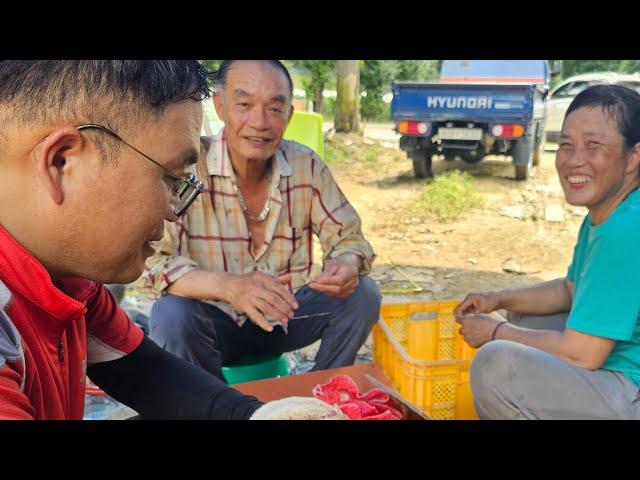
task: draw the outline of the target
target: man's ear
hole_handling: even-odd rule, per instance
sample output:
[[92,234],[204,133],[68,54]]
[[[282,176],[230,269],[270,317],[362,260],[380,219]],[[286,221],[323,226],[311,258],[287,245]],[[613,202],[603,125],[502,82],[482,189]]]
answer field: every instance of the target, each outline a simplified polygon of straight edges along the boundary
[[290,106],[290,111],[289,116],[287,122],[287,126],[288,126],[293,116],[295,108],[294,107],[292,103]]
[[223,114],[223,100],[220,94],[219,93],[215,93],[212,95],[212,99],[216,112],[217,115],[220,120],[224,121]]
[[70,126],[57,129],[50,134],[34,148],[32,155],[34,156],[36,176],[38,180],[45,188],[53,201],[57,204],[63,203],[64,195],[62,184],[64,175],[69,172],[71,166],[67,160],[71,156],[78,153],[85,145],[83,137],[76,128]]

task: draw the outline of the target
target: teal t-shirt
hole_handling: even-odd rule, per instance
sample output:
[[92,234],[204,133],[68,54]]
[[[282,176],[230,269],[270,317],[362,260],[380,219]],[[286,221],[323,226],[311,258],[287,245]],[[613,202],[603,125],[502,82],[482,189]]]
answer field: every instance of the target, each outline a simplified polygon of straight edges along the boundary
[[635,190],[616,208],[605,222],[595,226],[591,225],[591,218],[588,214],[580,229],[572,263],[568,270],[567,279],[574,283],[572,308],[567,321],[567,327],[583,333],[616,340],[616,345],[601,368],[621,372],[640,386],[640,190]]

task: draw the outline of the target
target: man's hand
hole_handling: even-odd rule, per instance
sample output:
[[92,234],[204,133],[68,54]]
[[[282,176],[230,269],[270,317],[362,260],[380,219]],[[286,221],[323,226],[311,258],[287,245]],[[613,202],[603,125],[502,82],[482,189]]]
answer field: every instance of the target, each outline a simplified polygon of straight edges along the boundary
[[499,308],[499,298],[497,294],[491,293],[472,293],[467,295],[465,299],[455,308],[454,313],[456,317],[459,317],[475,313],[490,313]]
[[339,257],[330,259],[325,262],[323,272],[319,275],[311,282],[309,283],[309,287],[317,291],[326,295],[342,298],[348,297],[356,290],[359,285],[359,271],[353,262],[343,259]]
[[278,321],[285,325],[294,315],[293,311],[299,307],[294,295],[284,286],[291,282],[291,274],[276,277],[257,271],[242,275],[229,274],[225,282],[225,296],[224,300],[233,305],[236,309],[246,313],[251,321],[266,331],[271,332],[274,328],[267,319]]
[[487,314],[480,313],[475,314],[456,316],[456,322],[461,325],[460,333],[462,334],[466,342],[473,348],[478,348],[490,341],[493,333],[496,326],[505,321]]

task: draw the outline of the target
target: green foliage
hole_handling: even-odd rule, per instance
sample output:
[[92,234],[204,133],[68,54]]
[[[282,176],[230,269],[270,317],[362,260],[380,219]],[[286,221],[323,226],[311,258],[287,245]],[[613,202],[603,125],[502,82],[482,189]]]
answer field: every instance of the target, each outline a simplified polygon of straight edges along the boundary
[[431,80],[436,80],[439,76],[441,60],[397,60],[398,71],[396,78],[398,80],[422,80],[426,81]]
[[604,71],[609,71],[621,73],[632,73],[640,71],[640,60],[564,60],[562,64],[562,77],[565,78],[584,73]]
[[327,121],[333,121],[335,117],[336,109],[336,98],[325,98],[323,107],[322,112],[323,117]]
[[223,60],[200,60],[200,61],[210,72],[214,72],[217,71],[222,61]]
[[335,81],[335,60],[301,60],[300,65],[308,75],[302,79],[302,83],[307,99],[314,101],[314,111],[321,113],[323,112],[323,99],[321,99],[322,92],[328,86],[330,82]]
[[438,61],[428,60],[365,60],[360,73],[360,82],[361,90],[367,93],[361,102],[361,114],[364,119],[386,121],[390,119],[389,105],[383,101],[383,96],[391,91],[391,83],[395,80],[431,80],[438,77]]
[[365,60],[360,72],[360,90],[366,92],[366,96],[361,99],[361,115],[364,120],[378,119],[389,107],[383,101],[382,96],[389,91],[389,85],[393,80],[397,73],[397,68],[396,61],[372,60]]
[[418,198],[410,208],[414,213],[418,213],[426,211],[434,215],[441,221],[454,220],[470,209],[481,205],[483,199],[473,190],[473,180],[471,176],[465,172],[461,172],[457,170],[451,170],[437,176],[426,185]]

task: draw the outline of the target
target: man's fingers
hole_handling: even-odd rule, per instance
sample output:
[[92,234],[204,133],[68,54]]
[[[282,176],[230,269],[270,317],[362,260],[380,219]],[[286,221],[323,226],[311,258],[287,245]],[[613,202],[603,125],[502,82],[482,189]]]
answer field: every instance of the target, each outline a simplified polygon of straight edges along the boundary
[[353,277],[346,279],[344,283],[338,284],[329,284],[317,282],[310,282],[309,287],[315,290],[328,295],[343,298],[352,294],[359,285],[359,276],[353,276]]
[[288,321],[288,316],[280,312],[272,305],[268,301],[261,298],[254,298],[254,304],[258,311],[260,311],[267,320],[272,320],[280,322],[286,324]]
[[275,277],[275,281],[283,285],[287,285],[291,282],[292,278],[292,275],[290,274],[286,274],[282,275]]
[[332,262],[329,262],[325,264],[325,268],[323,270],[322,274],[325,274],[329,276],[333,276],[340,268],[340,264]]
[[269,312],[265,312],[262,308],[260,310],[268,314],[271,318],[275,320],[287,322],[289,318],[293,317],[293,310],[290,304],[285,301],[280,297],[269,290],[264,289],[260,289],[256,294],[260,300],[268,304],[270,308]]
[[263,283],[263,287],[276,294],[284,301],[294,310],[300,307],[294,296],[291,292],[280,283],[278,279],[286,276],[281,277],[265,279]]
[[348,270],[340,270],[331,275],[322,274],[318,276],[315,280],[316,283],[327,285],[338,285],[340,286],[345,285],[351,280],[352,280],[358,277]]
[[270,324],[258,310],[253,307],[247,309],[245,313],[246,313],[253,322],[254,323],[264,330],[268,332],[272,332],[274,327]]
[[326,285],[315,282],[309,283],[309,287],[321,293],[329,295],[335,296],[339,294],[341,290],[340,286],[334,285]]
[[331,276],[319,275],[312,283],[324,285],[341,285],[345,283],[345,279],[335,275]]

